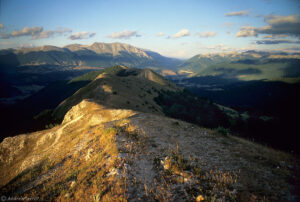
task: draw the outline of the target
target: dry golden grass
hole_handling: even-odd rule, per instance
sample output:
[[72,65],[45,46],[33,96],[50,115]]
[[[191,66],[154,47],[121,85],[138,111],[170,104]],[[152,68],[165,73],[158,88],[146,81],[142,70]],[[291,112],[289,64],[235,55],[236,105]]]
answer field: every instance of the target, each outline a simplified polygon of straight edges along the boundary
[[[73,201],[129,201],[133,200],[148,201],[259,201],[273,201],[293,199],[292,189],[294,185],[288,180],[294,177],[299,164],[293,156],[230,135],[226,137],[213,130],[204,129],[184,122],[156,115],[136,112],[131,110],[108,109],[90,101],[84,101],[79,105],[75,107],[66,115],[63,124],[54,128],[14,139],[15,145],[11,151],[1,143],[1,161],[7,163],[2,163],[0,172],[2,181],[1,194],[7,195],[32,197],[38,195],[40,200]],[[18,167],[24,167],[18,172],[12,172]],[[17,149],[23,140],[24,145],[21,149]]]
[[54,115],[57,119],[62,119],[65,114],[71,107],[76,105],[84,99],[90,99],[104,106],[113,108],[124,109],[132,109],[137,111],[154,113],[158,114],[162,114],[161,107],[152,99],[157,96],[159,91],[163,90],[166,91],[177,91],[181,90],[180,88],[159,76],[150,70],[140,70],[142,71],[137,71],[138,75],[126,76],[126,77],[103,73],[98,76],[95,80],[79,90],[73,95],[61,103],[55,110]]

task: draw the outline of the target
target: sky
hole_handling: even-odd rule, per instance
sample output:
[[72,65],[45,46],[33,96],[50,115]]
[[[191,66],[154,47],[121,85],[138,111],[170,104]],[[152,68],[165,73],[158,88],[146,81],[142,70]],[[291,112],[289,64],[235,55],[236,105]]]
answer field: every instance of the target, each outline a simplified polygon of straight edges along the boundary
[[189,58],[197,54],[253,50],[270,51],[300,52],[300,0],[163,0],[56,0],[0,0],[0,49],[52,45],[61,47],[74,43],[87,45],[96,42],[103,42],[107,43],[118,42],[130,44],[137,47],[154,51],[166,56],[181,58]]

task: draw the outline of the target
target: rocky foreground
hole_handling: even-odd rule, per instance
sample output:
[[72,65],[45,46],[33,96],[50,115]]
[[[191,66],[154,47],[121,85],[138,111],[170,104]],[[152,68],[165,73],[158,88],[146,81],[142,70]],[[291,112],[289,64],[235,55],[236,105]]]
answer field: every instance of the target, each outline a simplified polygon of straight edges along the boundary
[[70,201],[156,201],[252,201],[295,201],[300,199],[296,192],[299,181],[299,161],[292,156],[233,136],[223,136],[212,130],[206,129],[181,121],[154,114],[139,112],[132,110],[108,108],[91,100],[85,99],[70,109],[64,117],[62,124],[50,129],[28,134],[7,138],[0,144],[0,179],[1,195],[9,197],[37,197],[41,200]]

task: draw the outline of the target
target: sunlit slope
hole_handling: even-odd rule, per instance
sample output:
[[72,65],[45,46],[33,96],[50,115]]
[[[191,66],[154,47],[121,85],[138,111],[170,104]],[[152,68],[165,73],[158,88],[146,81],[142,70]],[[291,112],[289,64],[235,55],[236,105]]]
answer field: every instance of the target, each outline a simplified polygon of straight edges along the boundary
[[0,194],[5,196],[26,197],[38,196],[39,200],[48,201],[70,201],[79,200],[90,201],[137,200],[152,201],[156,200],[183,201],[194,201],[198,199],[226,201],[250,201],[273,200],[277,201],[296,200],[295,189],[296,175],[298,168],[298,160],[290,155],[280,152],[234,137],[221,135],[212,130],[203,128],[181,121],[149,113],[138,112],[134,110],[116,109],[104,106],[89,100],[84,100],[71,108],[65,116],[62,124],[51,129],[5,139],[0,145]]

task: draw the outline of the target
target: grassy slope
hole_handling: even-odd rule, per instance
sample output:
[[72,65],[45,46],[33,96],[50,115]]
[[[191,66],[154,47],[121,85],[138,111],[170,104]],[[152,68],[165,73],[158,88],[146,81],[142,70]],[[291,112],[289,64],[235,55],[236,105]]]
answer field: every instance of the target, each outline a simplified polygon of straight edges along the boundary
[[68,112],[63,123],[51,129],[7,139],[0,144],[0,177],[1,195],[10,195],[28,197],[39,196],[41,200],[59,200],[112,201],[137,200],[150,201],[154,200],[185,201],[195,201],[197,197],[207,200],[252,201],[270,200],[275,201],[297,200],[295,191],[299,177],[297,173],[299,169],[298,160],[288,154],[280,152],[231,136],[225,137],[213,131],[180,121],[152,114],[137,112],[130,110],[122,110],[110,109],[89,101],[84,101]]
[[66,112],[73,106],[77,104],[84,99],[92,99],[106,106],[129,109],[135,109],[139,111],[148,111],[156,113],[161,113],[160,107],[154,102],[153,98],[157,96],[159,91],[164,90],[180,90],[180,89],[157,74],[149,70],[140,70],[134,69],[128,70],[124,67],[119,66],[106,71],[103,74],[99,74],[95,79],[86,86],[77,91],[74,95],[63,101],[54,111],[54,117],[61,120]]

